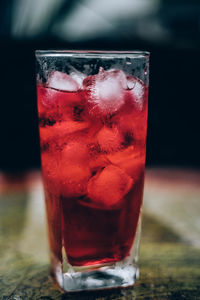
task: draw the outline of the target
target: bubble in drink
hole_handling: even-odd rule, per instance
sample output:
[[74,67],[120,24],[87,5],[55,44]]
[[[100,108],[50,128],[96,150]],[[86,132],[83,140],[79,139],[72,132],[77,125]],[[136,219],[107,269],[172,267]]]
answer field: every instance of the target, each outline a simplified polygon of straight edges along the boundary
[[128,76],[127,79],[127,87],[129,91],[128,94],[129,99],[131,99],[132,103],[134,103],[138,109],[142,110],[144,101],[145,87],[142,81],[137,78],[138,77],[132,76]]

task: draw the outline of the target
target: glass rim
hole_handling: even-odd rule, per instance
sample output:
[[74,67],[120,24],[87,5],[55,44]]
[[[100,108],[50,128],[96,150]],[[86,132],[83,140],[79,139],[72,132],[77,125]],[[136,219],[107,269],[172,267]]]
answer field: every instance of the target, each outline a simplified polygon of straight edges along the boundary
[[134,50],[135,51],[111,50],[35,50],[35,56],[37,57],[56,56],[60,57],[64,56],[69,57],[90,57],[105,58],[105,57],[112,58],[110,57],[123,58],[127,57],[135,58],[144,57],[148,58],[150,56],[150,52],[146,51]]

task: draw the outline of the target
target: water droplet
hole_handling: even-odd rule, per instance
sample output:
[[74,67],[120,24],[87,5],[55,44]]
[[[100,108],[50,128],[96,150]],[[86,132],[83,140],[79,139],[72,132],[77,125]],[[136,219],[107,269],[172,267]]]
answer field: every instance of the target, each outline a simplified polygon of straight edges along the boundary
[[131,59],[128,57],[126,57],[126,64],[129,65],[131,64]]

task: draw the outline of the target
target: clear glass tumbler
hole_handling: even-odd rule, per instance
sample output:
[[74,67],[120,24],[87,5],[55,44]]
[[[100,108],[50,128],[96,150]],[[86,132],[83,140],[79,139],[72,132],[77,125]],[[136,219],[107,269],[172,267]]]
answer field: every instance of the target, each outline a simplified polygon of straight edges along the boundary
[[145,162],[147,119],[149,52],[67,51],[36,51],[38,108],[42,172],[45,195],[50,251],[52,272],[56,280],[62,289],[66,291],[74,291],[100,289],[133,285],[138,275],[138,252],[140,233],[140,220],[143,192]]

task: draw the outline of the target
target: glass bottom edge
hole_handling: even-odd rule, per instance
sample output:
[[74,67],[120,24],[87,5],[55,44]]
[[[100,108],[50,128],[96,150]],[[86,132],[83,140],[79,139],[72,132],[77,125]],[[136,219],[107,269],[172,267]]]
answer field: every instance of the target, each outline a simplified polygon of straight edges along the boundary
[[125,266],[113,266],[101,267],[97,269],[83,272],[76,272],[70,273],[72,272],[63,273],[57,270],[57,272],[54,272],[54,276],[61,289],[66,292],[74,292],[89,291],[110,289],[117,288],[123,288],[133,286],[139,277],[139,268],[136,266],[129,265]]

